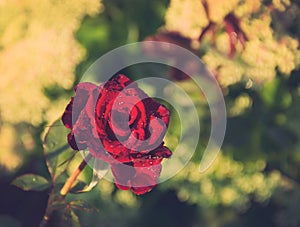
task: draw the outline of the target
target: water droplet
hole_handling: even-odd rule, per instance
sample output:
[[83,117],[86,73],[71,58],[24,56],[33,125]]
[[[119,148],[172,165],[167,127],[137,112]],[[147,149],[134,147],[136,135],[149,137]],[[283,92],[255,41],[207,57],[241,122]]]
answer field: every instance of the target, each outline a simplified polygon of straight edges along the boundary
[[55,147],[56,146],[56,142],[52,141],[50,141],[49,144],[49,148],[51,149]]

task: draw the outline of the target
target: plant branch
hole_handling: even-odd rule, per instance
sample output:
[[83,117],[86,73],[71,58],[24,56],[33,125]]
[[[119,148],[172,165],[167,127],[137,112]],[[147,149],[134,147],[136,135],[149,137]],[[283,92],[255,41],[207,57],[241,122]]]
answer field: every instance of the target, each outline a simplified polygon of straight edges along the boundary
[[89,154],[81,163],[78,167],[69,178],[68,178],[60,192],[61,197],[62,196],[66,196],[66,195],[72,187],[74,183],[78,176],[82,171],[87,164],[87,163],[91,158],[92,156]]

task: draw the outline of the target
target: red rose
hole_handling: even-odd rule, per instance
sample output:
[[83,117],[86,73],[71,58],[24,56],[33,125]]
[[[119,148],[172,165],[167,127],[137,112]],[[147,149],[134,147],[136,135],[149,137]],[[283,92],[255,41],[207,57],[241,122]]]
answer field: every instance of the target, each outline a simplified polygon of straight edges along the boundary
[[167,108],[146,95],[138,86],[124,75],[118,75],[103,85],[97,86],[91,83],[81,83],[75,87],[76,96],[71,99],[62,117],[65,127],[72,129],[68,136],[68,141],[71,147],[76,150],[82,150],[88,148],[90,152],[94,157],[108,162],[111,166],[116,185],[121,189],[130,189],[137,194],[142,194],[151,190],[157,183],[157,179],[160,175],[162,159],[170,157],[172,153],[167,147],[163,146],[163,140],[169,121],[169,112]]

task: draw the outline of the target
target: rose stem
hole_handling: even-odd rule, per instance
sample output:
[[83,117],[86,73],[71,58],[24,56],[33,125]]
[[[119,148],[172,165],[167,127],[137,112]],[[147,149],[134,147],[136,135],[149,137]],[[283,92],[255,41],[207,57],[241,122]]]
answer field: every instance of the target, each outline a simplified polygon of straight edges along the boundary
[[67,180],[64,185],[60,192],[60,195],[64,196],[68,193],[78,176],[82,171],[87,164],[87,163],[91,158],[92,157],[89,153],[85,158],[80,164],[78,167]]

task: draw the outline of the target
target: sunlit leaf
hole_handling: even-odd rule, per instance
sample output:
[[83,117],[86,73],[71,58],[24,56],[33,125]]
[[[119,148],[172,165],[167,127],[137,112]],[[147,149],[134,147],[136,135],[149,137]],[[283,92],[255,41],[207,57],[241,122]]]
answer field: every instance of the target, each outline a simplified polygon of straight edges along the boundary
[[76,194],[84,192],[83,189],[88,186],[87,185],[86,183],[82,181],[77,179],[70,190],[69,189],[69,193]]
[[50,184],[49,183],[47,179],[41,176],[33,174],[27,174],[20,176],[13,181],[12,184],[26,191],[32,190],[37,191],[42,191],[48,188]]
[[71,149],[67,142],[67,138],[68,130],[63,125],[60,119],[53,123],[46,135],[44,141],[44,145],[43,143],[45,157],[49,172],[54,182],[66,169],[70,160],[74,157],[75,151]]

